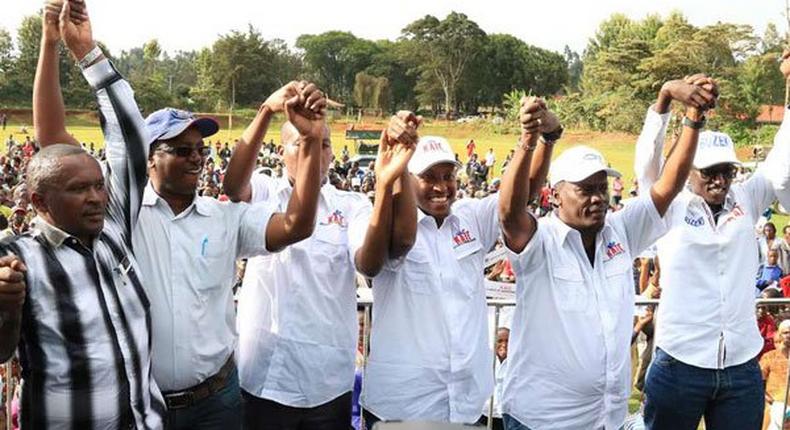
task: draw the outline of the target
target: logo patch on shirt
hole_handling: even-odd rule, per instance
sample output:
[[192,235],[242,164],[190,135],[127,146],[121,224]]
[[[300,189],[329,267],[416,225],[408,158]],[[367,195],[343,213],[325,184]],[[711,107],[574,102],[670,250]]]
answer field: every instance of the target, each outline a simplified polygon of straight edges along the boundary
[[606,246],[607,249],[606,254],[609,259],[610,259],[616,256],[625,252],[625,251],[622,245],[618,242],[611,241],[613,242],[609,242]]
[[705,224],[704,218],[701,216],[695,218],[694,216],[690,215],[686,215],[685,220],[686,223],[691,226],[695,227],[699,227]]
[[727,216],[723,222],[724,223],[734,220],[741,217],[745,215],[745,211],[743,209],[739,204],[735,204],[735,205],[731,211]]
[[340,210],[336,210],[323,221],[319,224],[324,226],[334,224],[344,228],[348,226],[344,216]]
[[476,240],[467,229],[461,229],[460,231],[455,233],[453,237],[454,247],[455,248],[465,244],[473,242]]

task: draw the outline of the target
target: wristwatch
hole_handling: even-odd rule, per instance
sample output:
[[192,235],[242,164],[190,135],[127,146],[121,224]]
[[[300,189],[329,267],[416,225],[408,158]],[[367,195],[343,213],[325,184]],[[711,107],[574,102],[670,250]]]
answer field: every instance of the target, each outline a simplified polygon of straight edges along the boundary
[[699,121],[694,121],[692,120],[686,116],[684,116],[682,123],[683,126],[691,128],[697,130],[704,128],[707,120],[705,116],[703,115]]
[[541,133],[545,144],[552,144],[559,140],[564,132],[564,127],[560,126],[552,132],[546,133]]

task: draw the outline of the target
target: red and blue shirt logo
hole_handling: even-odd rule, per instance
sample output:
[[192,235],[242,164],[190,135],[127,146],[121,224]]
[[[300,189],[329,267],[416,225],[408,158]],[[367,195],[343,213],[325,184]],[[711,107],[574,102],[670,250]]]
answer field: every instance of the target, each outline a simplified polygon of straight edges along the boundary
[[336,210],[327,217],[324,221],[320,222],[320,225],[325,226],[335,224],[341,227],[347,227],[347,222],[341,210]]
[[626,253],[625,252],[624,248],[620,242],[610,241],[606,246],[606,256],[610,259],[620,254]]

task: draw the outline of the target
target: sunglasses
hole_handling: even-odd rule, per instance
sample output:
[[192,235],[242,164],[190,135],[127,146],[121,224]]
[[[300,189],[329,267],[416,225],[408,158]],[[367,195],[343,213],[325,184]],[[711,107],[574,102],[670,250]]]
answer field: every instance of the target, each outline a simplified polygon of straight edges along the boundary
[[181,146],[175,147],[164,144],[160,144],[157,149],[174,155],[178,157],[182,157],[186,158],[191,156],[193,152],[197,152],[200,157],[204,158],[209,156],[211,152],[211,148],[202,145],[194,147],[186,146]]
[[726,165],[722,166],[712,167],[698,170],[702,179],[708,181],[720,176],[721,176],[725,179],[734,179],[736,175],[737,171],[736,167],[732,165]]

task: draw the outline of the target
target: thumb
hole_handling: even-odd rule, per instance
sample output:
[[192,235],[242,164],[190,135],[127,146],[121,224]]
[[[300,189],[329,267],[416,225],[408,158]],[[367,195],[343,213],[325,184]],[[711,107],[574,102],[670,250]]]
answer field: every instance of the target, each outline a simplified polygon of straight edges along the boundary
[[59,15],[60,26],[63,27],[67,25],[66,23],[71,21],[70,20],[71,7],[69,1],[64,1],[63,5],[61,9],[60,16]]
[[285,109],[286,117],[290,123],[294,124],[292,120],[296,115],[295,109],[299,102],[299,95],[295,95],[285,101]]
[[26,265],[18,258],[15,255],[14,258],[10,265],[11,269],[16,271],[19,272],[24,273],[28,270],[27,269]]

